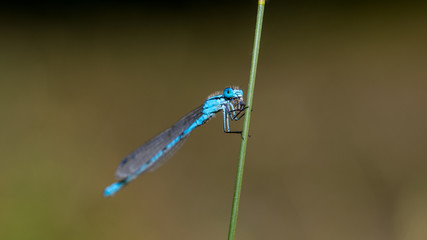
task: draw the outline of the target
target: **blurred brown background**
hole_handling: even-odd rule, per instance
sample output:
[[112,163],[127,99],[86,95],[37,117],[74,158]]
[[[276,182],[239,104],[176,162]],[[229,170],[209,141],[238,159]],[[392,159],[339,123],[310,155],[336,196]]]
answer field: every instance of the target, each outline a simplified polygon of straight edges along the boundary
[[[0,239],[226,239],[241,137],[223,134],[220,118],[213,119],[205,126],[196,130],[175,157],[155,172],[141,176],[113,198],[103,199],[102,190],[114,181],[114,173],[121,158],[204,101],[206,96],[231,84],[247,88],[256,13],[256,1],[233,2],[165,1],[160,3],[83,1],[58,3],[46,1],[39,3],[7,3],[0,6],[0,98],[1,114],[0,154]],[[266,8],[246,165],[236,239],[340,240],[345,239],[413,240],[427,238],[427,5],[415,2],[364,1],[358,2],[268,1]],[[240,121],[233,128],[241,128]]]

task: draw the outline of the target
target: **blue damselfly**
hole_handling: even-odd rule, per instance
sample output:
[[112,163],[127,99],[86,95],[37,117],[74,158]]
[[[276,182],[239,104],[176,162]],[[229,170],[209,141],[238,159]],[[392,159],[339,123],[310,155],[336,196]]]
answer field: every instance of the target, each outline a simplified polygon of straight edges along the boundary
[[203,104],[186,115],[173,125],[150,140],[123,159],[116,172],[115,176],[118,181],[107,187],[104,192],[104,196],[112,196],[124,186],[141,174],[148,171],[152,171],[158,167],[172,156],[184,143],[189,135],[195,128],[205,124],[211,118],[221,110],[223,114],[223,129],[225,133],[241,133],[241,131],[230,131],[229,120],[238,121],[244,114],[244,110],[247,108],[243,100],[243,91],[236,87],[230,88],[225,88],[223,92],[218,92],[211,95]]

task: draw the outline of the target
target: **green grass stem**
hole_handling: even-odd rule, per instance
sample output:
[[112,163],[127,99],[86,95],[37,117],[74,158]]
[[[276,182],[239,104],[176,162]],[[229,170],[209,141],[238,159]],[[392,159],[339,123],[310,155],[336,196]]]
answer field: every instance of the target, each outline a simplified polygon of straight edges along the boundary
[[234,195],[233,199],[231,215],[229,229],[228,240],[234,240],[237,222],[238,213],[243,174],[247,143],[249,128],[252,107],[255,82],[259,51],[263,18],[265,4],[265,0],[259,0],[258,3],[257,18],[256,23],[255,36],[253,50],[251,67],[247,95],[247,99],[246,103],[248,107],[246,110],[243,126],[242,139],[238,164],[237,172]]

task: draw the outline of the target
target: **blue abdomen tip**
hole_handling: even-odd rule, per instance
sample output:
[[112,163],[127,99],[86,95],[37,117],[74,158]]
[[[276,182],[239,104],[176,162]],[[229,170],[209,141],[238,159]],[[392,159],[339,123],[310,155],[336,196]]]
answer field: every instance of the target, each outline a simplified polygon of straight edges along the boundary
[[124,183],[122,182],[118,182],[114,183],[107,187],[104,191],[104,197],[108,197],[112,196],[124,186]]

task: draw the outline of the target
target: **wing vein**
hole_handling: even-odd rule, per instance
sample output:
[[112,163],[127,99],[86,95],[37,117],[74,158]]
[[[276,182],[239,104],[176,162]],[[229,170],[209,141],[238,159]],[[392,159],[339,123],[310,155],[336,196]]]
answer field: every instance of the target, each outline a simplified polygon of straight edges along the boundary
[[[145,165],[147,165],[143,171],[137,174],[148,171],[152,171],[168,160],[185,142],[189,134],[184,135],[184,131],[199,118],[202,116],[203,105],[202,105],[187,114],[173,125],[148,141],[126,157],[122,161],[117,170],[115,175],[118,180],[122,180],[136,173]],[[179,137],[182,137],[173,146],[166,148],[172,141]],[[155,155],[162,152],[161,156],[154,161],[150,161]]]

